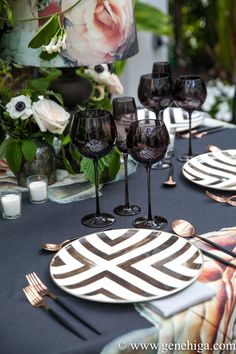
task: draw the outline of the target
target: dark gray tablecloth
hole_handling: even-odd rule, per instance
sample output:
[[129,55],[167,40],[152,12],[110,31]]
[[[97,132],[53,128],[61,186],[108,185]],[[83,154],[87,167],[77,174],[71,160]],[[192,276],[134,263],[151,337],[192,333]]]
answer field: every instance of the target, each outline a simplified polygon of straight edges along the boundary
[[[116,305],[89,302],[74,298],[64,293],[53,284],[50,278],[48,270],[52,254],[40,250],[40,244],[44,242],[55,242],[78,235],[82,235],[91,231],[80,223],[81,217],[95,210],[95,200],[93,199],[62,205],[51,202],[39,205],[31,205],[25,192],[23,198],[23,216],[19,219],[11,222],[0,218],[0,354],[45,354],[95,354],[100,352],[102,348],[114,338],[133,329],[151,327],[150,323],[140,316],[134,309],[132,304]],[[185,179],[181,173],[182,164],[173,158],[177,187],[169,189],[162,186],[162,182],[167,178],[168,170],[152,170],[152,199],[153,213],[164,216],[168,219],[168,226],[163,230],[171,232],[171,221],[178,218],[186,219],[194,224],[198,233],[217,230],[223,227],[236,226],[235,209],[229,206],[213,202],[205,195],[205,189],[194,184]],[[81,340],[58,324],[46,313],[40,309],[33,309],[26,300],[22,289],[27,283],[24,275],[32,271],[36,272],[53,290],[66,299],[75,307],[75,311],[83,313],[102,331],[102,335],[98,336],[87,330],[81,325],[81,332],[87,336],[87,342]],[[214,144],[222,148],[236,148],[236,129],[228,129],[227,130],[209,135],[201,139],[193,141],[193,149],[195,153],[205,153],[207,144]],[[146,176],[144,166],[139,166],[137,172],[129,177],[130,201],[141,206],[142,210],[141,214],[145,214],[147,209]],[[102,211],[112,212],[113,208],[124,201],[123,181],[103,186],[103,195],[100,200]],[[133,217],[118,217],[113,228],[121,228],[132,227]],[[187,140],[176,140],[175,156],[187,152]]]

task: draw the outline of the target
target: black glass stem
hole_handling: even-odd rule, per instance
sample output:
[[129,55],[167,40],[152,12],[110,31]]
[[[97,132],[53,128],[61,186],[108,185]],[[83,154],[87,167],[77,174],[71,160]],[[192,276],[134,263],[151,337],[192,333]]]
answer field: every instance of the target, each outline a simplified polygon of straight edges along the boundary
[[[170,63],[167,61],[156,61],[158,62],[154,62],[152,68],[152,73],[153,75],[158,74],[163,74],[163,73],[171,76],[172,72]],[[169,163],[164,159],[153,165],[152,164],[152,169],[161,170],[169,168]],[[163,111],[159,113],[158,119],[162,119],[159,114],[164,112]]]
[[78,151],[84,156],[93,160],[94,168],[95,189],[96,197],[96,212],[83,217],[81,221],[83,225],[95,228],[108,226],[114,223],[115,219],[112,215],[105,213],[101,213],[100,209],[98,187],[99,189],[98,166],[98,160],[111,151],[115,143],[116,135],[116,130],[113,118],[110,112],[103,110],[86,110],[75,113],[73,117],[70,134],[73,148]]
[[188,112],[189,122],[189,132],[188,149],[188,153],[180,156],[177,159],[182,162],[186,162],[194,156],[192,150],[192,136],[191,132],[192,122],[192,114],[194,110],[198,110],[204,102],[206,98],[207,94],[205,82],[201,76],[193,75],[185,75],[181,76],[176,80],[174,88],[174,100],[176,105],[180,107]]
[[124,171],[125,193],[125,200],[124,204],[116,206],[114,209],[115,213],[122,216],[136,215],[140,212],[140,208],[136,205],[131,205],[129,199],[128,176],[128,152],[126,142],[127,134],[131,123],[137,121],[137,111],[134,97],[125,96],[113,98],[113,115],[115,122],[117,131],[117,135],[116,144],[118,149],[123,153],[124,165]]
[[147,217],[140,217],[134,220],[133,225],[138,228],[161,229],[167,225],[167,220],[160,216],[152,216],[151,199],[151,166],[155,163],[161,160],[165,155],[169,142],[169,137],[168,132],[165,125],[163,121],[148,119],[144,120],[140,120],[136,122],[131,124],[130,129],[127,136],[127,146],[130,153],[133,158],[145,166],[147,174],[147,183],[148,205],[148,213]]

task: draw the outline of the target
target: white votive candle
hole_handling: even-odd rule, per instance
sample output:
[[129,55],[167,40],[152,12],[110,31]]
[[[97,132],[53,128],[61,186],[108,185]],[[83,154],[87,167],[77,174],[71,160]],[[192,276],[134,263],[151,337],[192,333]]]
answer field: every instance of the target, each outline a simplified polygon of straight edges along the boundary
[[3,217],[8,219],[13,219],[19,217],[21,214],[21,195],[16,193],[8,193],[10,194],[5,194],[1,196],[2,212]]
[[47,185],[46,181],[34,181],[29,184],[29,188],[31,199],[34,202],[41,202],[47,200]]

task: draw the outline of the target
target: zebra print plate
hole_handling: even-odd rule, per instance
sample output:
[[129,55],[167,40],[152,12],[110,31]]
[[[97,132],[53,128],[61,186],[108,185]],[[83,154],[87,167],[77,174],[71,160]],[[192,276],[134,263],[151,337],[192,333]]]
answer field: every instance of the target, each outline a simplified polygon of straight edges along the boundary
[[220,190],[232,191],[236,191],[236,150],[225,150],[223,151],[217,151],[213,153],[208,153],[197,156],[193,158],[184,164],[182,171],[184,176],[189,180],[197,184],[208,188],[212,188]]
[[199,276],[203,263],[202,255],[196,246],[184,239],[170,233],[139,229],[119,229],[105,232],[95,233],[84,237],[72,242],[59,251],[52,260],[50,266],[50,273],[53,280],[61,289],[75,296],[94,301],[117,303],[138,302],[161,298],[181,290],[188,286]]

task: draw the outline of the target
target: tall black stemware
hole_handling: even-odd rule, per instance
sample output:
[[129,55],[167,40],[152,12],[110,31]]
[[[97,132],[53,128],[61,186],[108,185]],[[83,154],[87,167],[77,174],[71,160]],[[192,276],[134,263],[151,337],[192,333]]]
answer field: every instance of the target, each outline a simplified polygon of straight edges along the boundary
[[174,100],[177,106],[181,107],[188,112],[189,120],[189,132],[188,149],[188,153],[180,156],[177,159],[182,162],[186,162],[194,156],[192,152],[192,141],[191,126],[192,126],[191,122],[192,114],[194,110],[198,110],[202,105],[206,99],[207,93],[205,82],[201,76],[193,75],[185,75],[179,77],[176,81],[174,87]]
[[108,226],[115,222],[115,217],[107,213],[101,213],[100,210],[98,190],[99,185],[98,176],[98,160],[111,151],[116,141],[116,127],[111,113],[105,110],[86,110],[75,113],[71,126],[71,136],[72,146],[84,156],[93,159],[95,179],[96,203],[96,212],[85,216],[81,221],[83,225],[94,228]]
[[166,73],[155,73],[153,74],[147,74],[141,75],[138,88],[138,97],[143,106],[149,110],[153,111],[156,115],[156,119],[159,119],[159,113],[170,105],[173,101],[173,83],[170,75]]
[[166,127],[164,122],[159,120],[151,119],[147,119],[143,120],[140,120],[131,124],[131,126],[127,136],[127,144],[128,150],[131,156],[137,161],[144,165],[146,169],[147,173],[148,201],[148,217],[140,217],[133,221],[133,225],[138,228],[161,229],[167,225],[167,221],[164,217],[158,216],[153,216],[151,206],[151,165],[161,160],[165,156],[169,142],[169,135]]
[[156,61],[158,62],[154,62],[152,68],[152,74],[156,74],[165,73],[171,75],[172,73],[171,67],[169,62],[167,61]]
[[[153,75],[158,74],[163,74],[163,73],[171,76],[172,74],[171,66],[169,62],[167,61],[156,61],[158,62],[154,62],[152,68],[152,73]],[[164,160],[162,160],[152,166],[152,169],[156,169],[160,170],[170,168],[170,162],[168,162]],[[159,118],[160,119],[161,119],[160,115]]]
[[135,100],[133,97],[128,97],[124,96],[122,97],[118,97],[113,99],[113,115],[117,131],[117,136],[116,143],[117,147],[123,154],[124,161],[125,183],[125,201],[124,205],[120,205],[114,208],[114,212],[119,215],[124,216],[137,215],[140,211],[139,206],[131,205],[129,201],[128,178],[128,151],[126,141],[128,131],[130,127],[131,123],[137,121],[137,112]]

